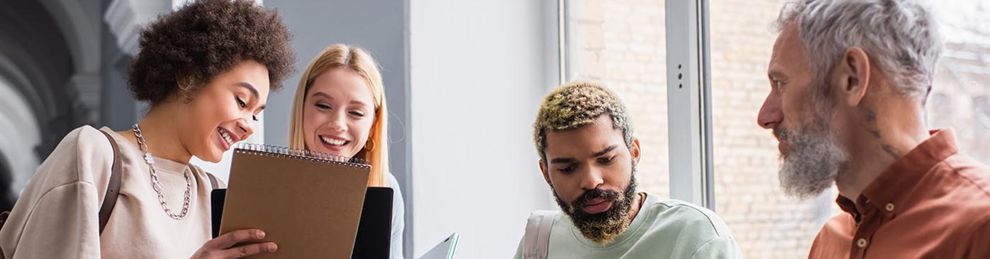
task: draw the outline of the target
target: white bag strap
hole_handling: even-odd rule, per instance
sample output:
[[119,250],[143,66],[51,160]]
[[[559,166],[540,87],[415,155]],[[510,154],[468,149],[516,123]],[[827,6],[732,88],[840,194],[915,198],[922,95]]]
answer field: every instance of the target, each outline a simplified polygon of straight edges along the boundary
[[523,258],[528,259],[544,259],[548,258],[548,248],[550,235],[554,219],[559,212],[553,211],[535,211],[530,216],[527,223],[526,230],[523,240],[524,244],[523,251]]

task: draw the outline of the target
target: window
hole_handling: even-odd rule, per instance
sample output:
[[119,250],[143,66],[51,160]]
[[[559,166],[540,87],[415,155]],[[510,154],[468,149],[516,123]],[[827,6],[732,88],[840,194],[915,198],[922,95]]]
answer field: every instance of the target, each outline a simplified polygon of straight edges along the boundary
[[668,169],[666,104],[664,0],[567,0],[565,4],[565,65],[564,72],[566,81],[581,80],[593,80],[603,82],[618,94],[625,103],[632,117],[635,136],[640,140],[642,158],[638,166],[637,179],[641,190],[664,197],[668,197]]
[[930,128],[953,128],[960,150],[979,161],[990,162],[990,89],[985,82],[990,82],[990,27],[985,26],[990,23],[990,2],[977,0],[962,0],[951,2],[938,2],[936,9],[939,19],[945,44],[936,74],[934,85],[927,102],[927,117]]
[[769,89],[766,77],[766,69],[777,33],[770,26],[785,1],[758,1],[716,0],[710,4],[710,32],[713,146],[714,184],[716,210],[729,226],[747,258],[805,258],[813,239],[822,224],[838,211],[834,203],[835,191],[829,191],[815,199],[804,201],[786,196],[779,187],[777,171],[779,164],[776,142],[770,132],[757,126],[755,118]]
[[[779,186],[777,171],[779,164],[776,142],[768,131],[756,126],[756,116],[769,87],[766,77],[766,69],[776,35],[770,26],[785,1],[778,0],[766,1],[713,0],[710,7],[712,114],[715,181],[713,185],[717,212],[727,223],[747,258],[805,258],[815,236],[823,223],[840,211],[834,203],[837,192],[833,189],[813,199],[803,201],[785,196]],[[928,100],[928,123],[931,128],[951,127],[955,129],[960,149],[981,161],[990,161],[990,89],[977,83],[990,81],[990,28],[981,25],[990,23],[990,2],[976,0],[966,0],[949,3],[937,2],[936,13],[952,13],[952,16],[939,16],[946,45],[932,93]]]
[[[768,90],[766,69],[777,34],[770,26],[786,1],[711,0],[708,6],[711,93],[712,157],[714,181],[707,186],[715,195],[714,208],[729,226],[747,258],[805,258],[821,225],[840,211],[834,202],[837,192],[834,188],[812,199],[802,200],[786,196],[780,188],[777,174],[779,163],[776,142],[770,132],[756,126],[756,116]],[[590,79],[604,82],[621,96],[631,111],[637,136],[643,147],[643,157],[637,176],[644,191],[668,197],[670,188],[667,105],[665,2],[661,0],[564,0],[564,64],[562,69],[565,80]],[[980,161],[990,161],[990,88],[977,82],[990,82],[990,27],[980,26],[990,23],[990,1],[962,0],[950,4],[938,2],[934,7],[945,41],[945,49],[936,73],[935,86],[927,102],[929,128],[954,128],[960,149]],[[699,172],[670,172],[676,174],[695,174]]]

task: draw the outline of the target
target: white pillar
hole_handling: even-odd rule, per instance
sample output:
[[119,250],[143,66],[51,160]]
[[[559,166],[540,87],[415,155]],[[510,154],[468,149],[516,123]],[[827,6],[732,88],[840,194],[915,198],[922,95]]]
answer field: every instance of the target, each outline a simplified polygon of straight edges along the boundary
[[138,45],[139,31],[141,27],[154,19],[159,15],[168,11],[169,5],[168,0],[114,0],[109,6],[104,18],[112,33],[116,36],[118,46],[126,53],[133,56],[138,53]]
[[669,150],[677,150],[681,152],[669,152],[670,192],[671,198],[679,199],[715,210],[714,198],[710,187],[712,183],[711,128],[710,94],[707,35],[707,0],[695,0],[691,1],[667,1],[665,6],[666,17],[667,91]]
[[79,94],[78,98],[86,108],[84,116],[82,119],[85,123],[94,125],[99,122],[99,114],[101,103],[100,104],[102,86],[100,80],[100,76],[98,72],[77,72],[75,75],[71,76],[68,82],[67,88],[75,88]]
[[36,116],[27,102],[4,78],[0,77],[0,110],[4,111],[0,116],[0,155],[5,155],[10,167],[11,178],[12,182],[10,188],[18,195],[33,175],[40,163],[34,149],[41,143],[40,127],[37,123]]

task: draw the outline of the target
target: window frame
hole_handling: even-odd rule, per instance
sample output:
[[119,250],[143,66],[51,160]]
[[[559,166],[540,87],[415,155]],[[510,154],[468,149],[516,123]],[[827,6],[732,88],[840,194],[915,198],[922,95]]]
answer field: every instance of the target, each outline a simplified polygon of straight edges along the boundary
[[[671,198],[677,199],[715,210],[712,133],[710,49],[709,26],[709,0],[693,0],[691,1],[665,1],[666,67],[668,138],[668,150],[676,150],[685,152],[668,152],[669,160],[669,188]],[[558,31],[558,79],[564,83],[571,71],[567,65],[567,58],[570,54],[567,47],[571,38],[567,36],[570,0],[558,0],[557,5]]]

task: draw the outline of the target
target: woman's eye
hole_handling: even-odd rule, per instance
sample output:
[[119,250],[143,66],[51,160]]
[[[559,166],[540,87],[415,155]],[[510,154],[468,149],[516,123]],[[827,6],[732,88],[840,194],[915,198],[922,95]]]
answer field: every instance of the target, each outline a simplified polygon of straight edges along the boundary
[[349,113],[353,116],[359,117],[363,117],[366,115],[362,112],[358,111],[353,111]]
[[331,106],[327,104],[322,103],[318,103],[314,105],[319,109],[324,110],[330,110],[331,108]]
[[235,97],[235,99],[237,102],[240,108],[245,108],[247,107],[247,103],[245,101],[238,97]]

